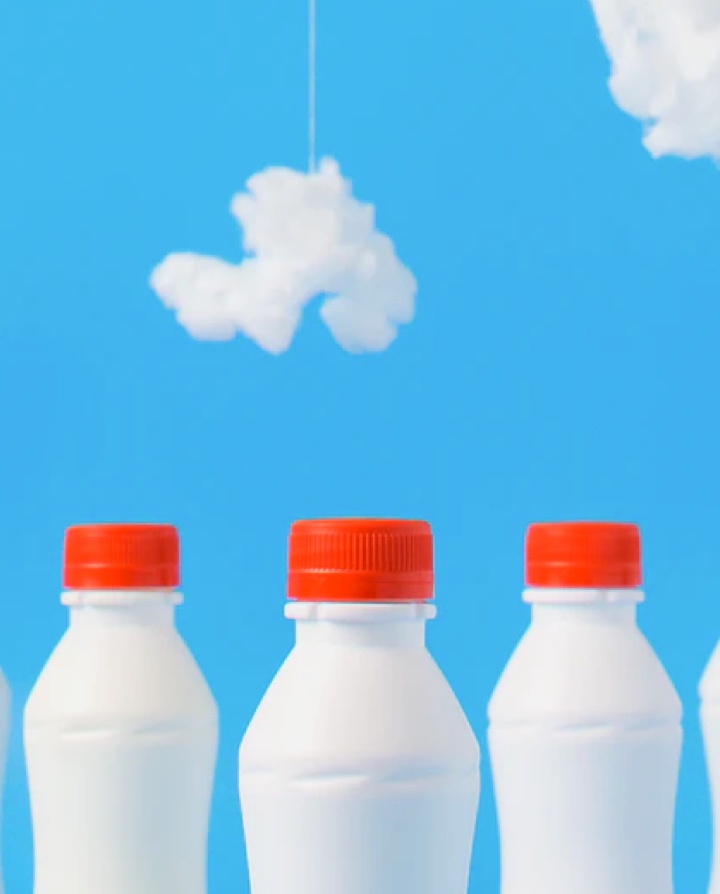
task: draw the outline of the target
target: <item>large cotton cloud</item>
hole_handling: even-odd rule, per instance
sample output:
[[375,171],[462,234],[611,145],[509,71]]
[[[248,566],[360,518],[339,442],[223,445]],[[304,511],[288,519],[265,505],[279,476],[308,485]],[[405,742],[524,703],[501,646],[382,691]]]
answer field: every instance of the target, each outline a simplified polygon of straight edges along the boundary
[[324,297],[319,313],[338,343],[349,352],[382,351],[396,338],[398,324],[410,323],[414,314],[416,283],[412,274],[398,259],[392,241],[376,229],[374,208],[355,199],[335,160],[324,159],[315,173],[305,173],[285,168],[270,168],[248,179],[246,192],[234,196],[230,209],[242,228],[245,258],[238,265],[212,257],[188,253],[170,254],[152,273],[151,286],[191,335],[201,340],[229,340],[240,332],[269,352],[279,355],[290,346],[306,305],[317,296]]
[[645,123],[644,144],[653,156],[675,155],[686,158],[708,156],[720,160],[720,0],[592,0],[601,35],[612,63],[610,88],[618,106]]

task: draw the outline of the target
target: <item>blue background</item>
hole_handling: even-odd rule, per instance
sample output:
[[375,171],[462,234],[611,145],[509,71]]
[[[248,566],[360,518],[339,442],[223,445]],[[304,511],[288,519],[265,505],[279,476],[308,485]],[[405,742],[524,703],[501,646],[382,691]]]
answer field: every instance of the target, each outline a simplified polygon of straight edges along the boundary
[[[383,355],[351,356],[336,345],[311,306],[289,354],[273,358],[245,340],[213,345],[192,341],[146,286],[150,269],[170,250],[194,250],[238,259],[240,238],[227,204],[249,175],[270,164],[306,165],[306,12],[303,0],[162,0],[101,4],[87,0],[34,0],[0,7],[0,569],[0,659],[14,689],[14,727],[4,808],[4,864],[9,894],[31,890],[31,841],[21,744],[21,704],[67,620],[58,600],[63,527],[71,523],[122,520],[172,521],[182,529],[186,598],[180,623],[222,706],[223,734],[211,835],[211,892],[247,890],[236,789],[236,748],[257,701],[293,641],[291,625],[283,619],[285,538],[294,517],[367,514],[426,517],[436,529],[439,618],[429,632],[430,643],[484,742],[485,702],[528,618],[520,599],[524,527],[533,520],[587,517],[638,521],[645,536],[648,599],[640,620],[685,699],[687,732],[678,808],[676,863],[678,890],[703,890],[710,856],[710,816],[696,713],[696,684],[720,632],[717,544],[720,524],[717,330],[720,323],[717,217],[720,175],[710,162],[652,161],[640,144],[640,126],[615,108],[606,87],[608,65],[585,0],[518,0],[513,4],[415,0],[319,1],[319,151],[337,156],[358,197],[376,203],[380,223],[420,282],[417,319]],[[487,760],[471,891],[496,891],[499,859]]]

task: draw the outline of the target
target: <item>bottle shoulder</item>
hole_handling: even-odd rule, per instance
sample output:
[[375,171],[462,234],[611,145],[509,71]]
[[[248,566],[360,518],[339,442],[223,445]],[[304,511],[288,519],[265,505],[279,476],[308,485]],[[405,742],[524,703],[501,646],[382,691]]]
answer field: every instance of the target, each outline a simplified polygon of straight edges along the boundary
[[549,718],[570,722],[598,722],[627,719],[680,722],[682,707],[677,693],[662,664],[638,626],[599,625],[595,626],[547,625],[531,624],[515,650],[499,680],[488,706],[490,723],[514,723]]
[[717,703],[720,707],[720,643],[717,643],[710,657],[702,674],[699,686],[699,693],[703,702],[708,703],[708,702]]
[[241,769],[286,761],[323,765],[358,765],[392,761],[401,756],[405,760],[475,764],[479,761],[479,746],[462,709],[438,665],[426,650],[361,648],[353,649],[294,647],[267,690],[245,734],[240,751]]
[[204,677],[183,639],[175,629],[154,630],[126,628],[89,635],[87,631],[77,631],[70,627],[55,648],[40,674],[25,706],[25,725],[74,718],[79,724],[88,718],[127,718],[142,722],[143,718],[170,721],[195,717],[202,723],[216,723],[217,707]]

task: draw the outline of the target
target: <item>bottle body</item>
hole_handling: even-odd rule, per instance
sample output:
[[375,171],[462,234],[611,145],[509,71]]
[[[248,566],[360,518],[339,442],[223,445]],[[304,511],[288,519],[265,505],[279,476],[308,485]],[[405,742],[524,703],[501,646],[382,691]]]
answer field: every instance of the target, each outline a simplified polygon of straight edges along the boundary
[[709,890],[710,894],[719,894],[720,890],[720,645],[715,650],[703,674],[700,685],[700,718],[709,783],[713,820],[713,854]]
[[288,606],[288,614],[297,620],[297,643],[261,702],[240,748],[240,792],[252,894],[399,894],[466,894],[479,791],[479,748],[453,692],[424,646],[424,620],[435,612],[428,605],[339,605],[308,603]]
[[201,673],[173,624],[173,603],[136,594],[103,595],[100,606],[83,593],[83,604],[72,606],[70,626],[42,671],[25,708],[24,731],[35,853],[35,894],[206,894],[207,827],[217,748],[217,708]]
[[669,678],[636,624],[633,596],[604,594],[583,604],[534,604],[532,623],[517,648],[497,686],[489,706],[489,742],[501,840],[502,894],[672,894],[672,840],[677,780],[682,740],[680,702]]

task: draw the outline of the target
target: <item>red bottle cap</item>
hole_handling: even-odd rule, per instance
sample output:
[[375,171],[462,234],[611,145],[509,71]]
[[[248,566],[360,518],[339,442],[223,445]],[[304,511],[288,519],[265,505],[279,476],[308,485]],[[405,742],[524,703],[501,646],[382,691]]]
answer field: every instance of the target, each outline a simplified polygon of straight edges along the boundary
[[169,525],[131,524],[102,524],[69,527],[65,535],[63,585],[68,590],[170,589],[179,586],[179,537],[176,529]]
[[595,589],[627,589],[640,587],[642,580],[641,557],[641,540],[639,528],[632,524],[591,522],[533,524],[529,527],[526,540],[526,583],[529,587]]
[[295,522],[291,528],[289,540],[289,568],[287,593],[290,599],[313,601],[376,602],[423,602],[433,599],[433,540],[430,526],[427,522],[384,519],[328,519]]

